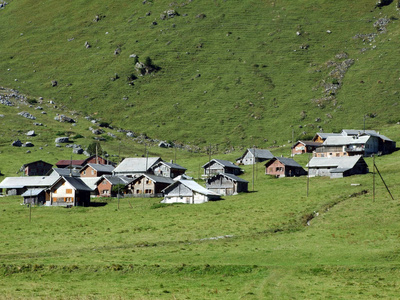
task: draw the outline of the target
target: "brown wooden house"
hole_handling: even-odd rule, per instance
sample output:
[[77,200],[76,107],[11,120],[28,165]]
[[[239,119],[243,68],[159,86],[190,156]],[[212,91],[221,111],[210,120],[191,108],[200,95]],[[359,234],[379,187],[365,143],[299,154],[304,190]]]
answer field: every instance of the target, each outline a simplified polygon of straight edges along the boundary
[[129,189],[133,196],[140,197],[163,197],[162,190],[175,182],[172,178],[162,176],[158,176],[151,174],[143,174],[133,180],[129,185]]
[[311,141],[307,141],[299,140],[293,145],[291,153],[292,153],[292,157],[294,155],[306,153],[313,153],[316,149],[322,145],[322,143],[318,142]]
[[212,160],[203,165],[202,167],[204,170],[204,176],[208,176],[209,177],[216,174],[223,173],[227,173],[231,174],[238,175],[242,173],[242,169],[231,162],[229,161],[217,159],[212,159]]
[[115,168],[111,165],[96,164],[88,163],[80,170],[80,176],[83,177],[100,177],[104,175],[112,175],[112,172]]
[[290,158],[279,157],[275,157],[269,161],[265,164],[265,174],[272,175],[278,177],[289,177],[306,175],[308,173],[302,168],[303,167],[294,160]]
[[116,191],[114,187],[118,186],[122,188],[119,192],[121,194],[126,194],[128,191],[128,184],[132,182],[133,179],[125,176],[119,176],[103,175],[97,182],[97,184],[98,196],[105,197],[116,197],[118,193],[118,190]]
[[174,178],[185,173],[187,169],[179,165],[172,162],[168,163],[169,162],[160,161],[157,163],[151,168],[153,173],[157,176],[162,176],[167,177]]
[[33,162],[26,164],[24,164],[21,168],[23,171],[25,176],[45,176],[52,168],[52,164],[40,160],[38,161]]

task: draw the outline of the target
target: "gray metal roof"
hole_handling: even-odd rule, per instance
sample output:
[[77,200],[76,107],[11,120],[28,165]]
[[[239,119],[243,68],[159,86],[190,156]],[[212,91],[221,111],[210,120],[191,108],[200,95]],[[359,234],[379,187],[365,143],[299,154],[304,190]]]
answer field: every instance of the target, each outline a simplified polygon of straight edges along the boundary
[[37,196],[45,190],[46,189],[41,189],[35,188],[37,189],[33,188],[35,189],[29,189],[26,191],[21,195],[22,197]]
[[134,179],[132,182],[133,183],[139,180],[143,177],[146,177],[157,183],[162,183],[171,184],[175,182],[172,178],[168,177],[161,176],[157,176],[152,174],[142,174],[142,175]]
[[300,140],[295,143],[296,144],[300,143],[306,146],[310,146],[319,147],[323,144],[321,142],[317,142],[305,140]]
[[358,145],[356,144],[362,145],[366,143],[370,138],[369,134],[364,136],[358,136],[360,137],[352,136],[331,136],[326,139],[323,143],[322,145],[325,146],[339,146],[354,145]]
[[144,173],[148,171],[154,164],[161,160],[161,158],[159,157],[140,157],[136,158],[126,158],[115,168],[113,172],[114,174],[123,173]]
[[318,132],[320,133],[316,133],[316,137],[317,136],[321,137],[321,139],[325,139],[329,137],[330,136],[342,136],[342,134],[340,133],[326,133]]
[[89,166],[93,168],[95,170],[99,172],[107,172],[111,173],[115,168],[114,166],[110,165],[98,164],[94,164],[90,163],[83,167],[82,170],[88,167]]
[[79,170],[75,169],[63,168],[54,168],[48,173],[46,174],[49,176],[57,176],[55,177],[64,176],[69,176],[71,175],[75,177],[80,177],[80,175]]
[[332,157],[331,158],[321,157],[313,157],[309,162],[306,167],[313,168],[329,168],[327,167],[342,169],[349,169],[353,168],[360,159],[363,160],[362,156],[360,155],[356,155],[354,156]]
[[113,185],[122,184],[126,185],[130,183],[135,179],[133,178],[132,178],[124,176],[119,176],[103,175],[97,182],[97,183],[104,178],[105,179],[111,183]]
[[[251,153],[251,154],[257,158],[272,159],[274,156],[269,150],[265,149],[250,148],[246,150]],[[242,156],[243,157],[244,157],[246,153]]]
[[361,130],[347,129],[343,129],[342,132],[343,135],[368,135],[380,138],[383,140],[389,141],[393,141],[391,139],[379,133],[374,130]]
[[154,166],[156,166],[162,164],[163,164],[169,167],[174,169],[187,170],[187,169],[175,163],[171,163],[163,161],[161,161]]
[[53,185],[59,178],[58,176],[27,176],[25,177],[6,177],[0,184],[0,188],[12,189],[13,188],[37,187],[49,187]]
[[227,167],[239,169],[241,168],[237,166],[231,162],[226,160],[214,159],[212,159],[212,160],[208,162],[201,167],[206,168],[207,168],[208,165],[214,162],[224,167]]
[[214,192],[213,192],[200,185],[196,182],[192,180],[181,180],[183,179],[176,181],[162,191],[163,192],[165,192],[165,190],[169,189],[174,186],[181,184],[185,186],[191,190],[204,195],[211,196],[219,196],[221,195]]
[[265,164],[265,166],[269,166],[270,165],[275,161],[277,160],[281,162],[282,164],[286,166],[297,167],[302,168],[302,166],[293,159],[291,158],[279,157],[275,157],[269,161]]
[[90,188],[92,189],[90,190],[95,190],[97,187],[97,183],[101,177],[80,177],[80,181],[81,180]]
[[223,176],[227,178],[237,182],[241,182],[248,183],[248,181],[241,178],[235,175],[227,173],[219,173],[221,174],[216,174],[216,175],[209,179],[212,179],[213,177],[222,176]]

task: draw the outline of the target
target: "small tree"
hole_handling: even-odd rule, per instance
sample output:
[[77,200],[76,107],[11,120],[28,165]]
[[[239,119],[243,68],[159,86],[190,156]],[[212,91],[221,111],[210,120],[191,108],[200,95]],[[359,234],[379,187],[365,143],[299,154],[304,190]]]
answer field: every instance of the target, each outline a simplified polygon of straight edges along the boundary
[[124,184],[117,184],[113,186],[112,189],[112,193],[115,194],[123,194],[123,193],[125,186]]
[[95,142],[93,142],[88,146],[86,151],[91,155],[96,155],[96,153],[100,156],[104,154],[105,152],[103,151],[101,146],[99,142],[97,141]]

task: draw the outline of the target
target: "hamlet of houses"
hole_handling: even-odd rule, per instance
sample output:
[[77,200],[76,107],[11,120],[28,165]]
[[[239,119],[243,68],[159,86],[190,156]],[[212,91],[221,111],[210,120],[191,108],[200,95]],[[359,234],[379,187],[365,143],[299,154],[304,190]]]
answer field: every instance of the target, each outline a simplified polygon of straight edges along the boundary
[[212,159],[202,166],[204,172],[202,176],[205,181],[205,187],[201,185],[185,174],[187,169],[173,162],[165,162],[159,157],[144,157],[126,158],[116,166],[108,160],[98,156],[92,156],[84,160],[61,160],[54,166],[41,160],[25,164],[21,167],[24,177],[7,177],[0,184],[0,191],[4,190],[4,195],[22,195],[25,204],[39,204],[49,206],[88,206],[92,197],[163,197],[162,203],[182,203],[195,204],[221,199],[221,196],[229,196],[248,191],[248,182],[239,176],[243,171],[239,165],[251,165],[256,163],[265,162],[265,174],[277,177],[312,176],[328,176],[332,178],[339,178],[352,175],[368,173],[368,166],[363,157],[374,155],[382,155],[392,153],[396,148],[396,143],[385,136],[373,130],[342,130],[342,133],[317,133],[312,141],[298,140],[291,149],[292,156],[309,152],[312,157],[307,164],[308,172],[292,158],[276,157],[268,150],[264,149],[249,148],[236,160],[236,164],[226,160]]

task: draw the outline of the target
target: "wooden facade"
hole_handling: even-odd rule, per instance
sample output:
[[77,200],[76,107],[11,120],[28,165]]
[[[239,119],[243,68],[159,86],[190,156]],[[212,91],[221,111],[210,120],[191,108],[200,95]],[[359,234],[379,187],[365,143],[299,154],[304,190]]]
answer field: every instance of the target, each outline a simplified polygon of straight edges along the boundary
[[80,171],[80,177],[100,177],[104,175],[111,175],[113,170],[114,170],[114,167],[110,165],[96,164],[88,163],[90,164],[85,165]]
[[321,146],[322,143],[318,142],[310,141],[302,141],[300,140],[293,145],[291,153],[292,153],[292,156],[295,155],[307,153],[313,153],[317,148]]
[[307,173],[297,162],[290,158],[276,157],[271,160],[265,164],[265,174],[266,174],[278,177],[285,177],[302,176],[307,174]]
[[165,161],[160,161],[152,167],[152,171],[156,176],[160,176],[172,178],[182,175],[186,172],[187,169],[177,164],[170,162],[172,163],[163,162]]
[[91,189],[87,187],[84,183],[77,178],[69,177],[62,177],[56,181],[54,185],[50,189],[50,196],[48,201],[46,201],[46,205],[53,206],[88,206],[90,202],[90,195]]
[[52,168],[52,164],[40,160],[38,161],[33,162],[23,165],[24,176],[45,176]]
[[174,182],[171,178],[162,176],[157,176],[150,174],[143,174],[137,178],[132,181],[128,186],[129,191],[133,196],[140,197],[163,197],[162,190],[163,190]]
[[248,181],[234,175],[230,174],[220,173],[206,180],[206,188],[209,190],[221,195],[232,195],[243,192],[248,192]]
[[250,148],[245,151],[245,152],[241,157],[236,160],[236,163],[240,165],[251,165],[258,162],[261,162],[272,159],[274,156],[270,151],[265,149]]
[[216,159],[212,159],[211,161],[202,166],[204,170],[204,175],[208,177],[221,173],[227,173],[237,175],[241,174],[242,171],[241,168],[235,165],[231,162],[229,161]]

